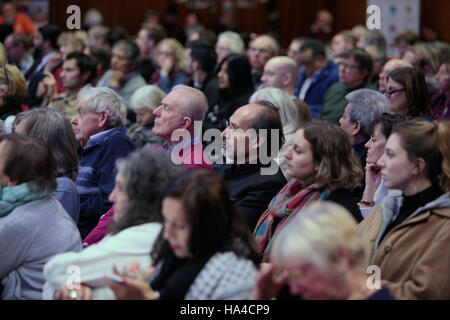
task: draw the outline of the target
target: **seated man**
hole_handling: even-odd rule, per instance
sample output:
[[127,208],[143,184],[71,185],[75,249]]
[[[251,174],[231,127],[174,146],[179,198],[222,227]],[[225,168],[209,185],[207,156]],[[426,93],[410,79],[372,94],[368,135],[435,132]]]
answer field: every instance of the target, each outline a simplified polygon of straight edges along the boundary
[[[379,120],[384,112],[389,112],[388,101],[384,95],[374,90],[368,89],[359,89],[350,93],[345,97],[348,103],[342,116],[339,121],[341,128],[346,132],[353,150],[358,156],[360,160],[362,168],[364,169],[366,165],[367,149],[365,146],[369,140],[374,126]],[[359,187],[352,193],[358,201],[362,198],[363,187]],[[361,186],[365,185],[364,180]]]
[[5,48],[10,63],[16,65],[24,75],[27,73],[34,63],[34,59],[31,53],[31,42],[29,38],[25,35],[21,33],[12,33],[6,37],[4,43]]
[[66,91],[58,95],[54,95],[56,92],[56,81],[52,74],[48,73],[46,78],[42,82],[54,88],[51,90],[47,90],[48,94],[44,99],[43,106],[59,111],[65,115],[68,119],[72,119],[76,113],[76,107],[78,103],[78,93],[86,84],[91,82],[94,78],[96,74],[96,65],[93,59],[83,53],[77,52],[73,52],[68,54],[63,64],[63,70],[60,75],[62,82],[62,84]]
[[88,86],[79,92],[79,102],[77,106],[75,117],[71,121],[74,126],[75,136],[83,149],[80,154],[79,172],[76,184],[80,199],[80,213],[78,227],[83,239],[97,224],[99,219],[112,205],[107,198],[114,188],[115,182],[115,160],[125,156],[136,147],[126,135],[123,128],[125,123],[126,109],[120,97],[109,88],[93,88]]
[[262,74],[264,70],[264,66],[269,59],[277,55],[279,50],[279,45],[277,41],[272,37],[268,35],[260,35],[250,43],[249,47],[248,52],[249,61],[252,67],[252,74],[254,82],[254,87],[256,91],[261,84],[261,80]]
[[300,48],[299,59],[300,65],[302,68],[299,74],[298,80],[295,85],[294,93],[301,100],[308,104],[312,117],[316,119],[319,115],[325,93],[330,86],[339,81],[339,72],[335,62],[326,60],[326,54],[324,45],[319,41],[310,39],[305,41]]
[[347,101],[344,97],[349,93],[358,89],[365,88],[377,90],[376,85],[370,84],[369,79],[372,72],[372,57],[363,49],[353,49],[347,54],[345,54],[343,60],[338,64],[339,68],[339,82],[335,83],[326,91],[321,109],[320,111],[319,120],[322,120],[337,124],[344,111]]
[[[284,138],[281,121],[277,110],[272,104],[266,101],[261,101],[254,104],[248,104],[237,109],[231,117],[229,126],[222,132],[223,144],[227,158],[233,159],[234,164],[215,164],[214,169],[224,177],[231,197],[234,201],[236,209],[241,213],[246,220],[250,229],[254,229],[258,220],[272,199],[286,183],[286,179],[277,165],[275,172],[264,172],[272,163],[284,141]],[[263,148],[270,151],[265,153],[270,155],[271,159],[269,164],[263,164],[262,160],[264,155]],[[278,134],[272,135],[273,130],[278,130]],[[261,133],[263,129],[267,130],[266,134]],[[251,131],[256,132],[252,136]],[[277,137],[276,141],[273,136]]]
[[114,90],[123,100],[128,107],[129,100],[135,91],[146,84],[144,78],[136,71],[140,57],[140,51],[136,44],[129,40],[120,40],[113,45],[111,59],[111,69],[107,71],[99,81],[97,86],[105,86]]
[[165,141],[161,148],[170,153],[172,160],[177,164],[181,164],[188,169],[212,169],[210,160],[203,150],[202,143],[200,138],[202,133],[202,121],[208,108],[206,96],[200,90],[184,85],[176,85],[167,96],[162,99],[160,106],[153,111],[155,118],[153,132]]

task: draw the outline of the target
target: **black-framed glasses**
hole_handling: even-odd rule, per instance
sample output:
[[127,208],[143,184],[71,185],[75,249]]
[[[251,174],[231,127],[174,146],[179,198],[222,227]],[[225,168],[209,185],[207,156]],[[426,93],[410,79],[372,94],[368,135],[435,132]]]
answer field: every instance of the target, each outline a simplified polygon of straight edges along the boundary
[[392,94],[403,91],[407,90],[404,88],[399,88],[401,89],[390,90],[390,91],[387,90],[383,93],[389,98],[390,98]]

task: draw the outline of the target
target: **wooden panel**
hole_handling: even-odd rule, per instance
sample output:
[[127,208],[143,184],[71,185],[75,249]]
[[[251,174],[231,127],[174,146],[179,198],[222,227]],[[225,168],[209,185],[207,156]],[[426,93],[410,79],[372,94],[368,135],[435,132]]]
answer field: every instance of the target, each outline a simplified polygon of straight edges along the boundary
[[[237,14],[242,31],[261,33],[269,31],[267,4],[272,1],[275,5],[280,15],[279,24],[276,31],[280,34],[283,47],[287,47],[293,37],[309,35],[309,27],[314,20],[317,11],[324,8],[330,11],[335,17],[334,31],[336,32],[353,27],[358,24],[365,24],[366,14],[366,0],[271,0],[264,4],[259,1],[256,9],[238,9]],[[126,0],[78,0],[76,2],[84,13],[90,8],[94,6],[102,12],[106,25],[120,25],[127,29],[132,36],[137,32],[146,10],[151,9],[160,12],[162,19],[168,5],[173,0],[146,1]],[[448,28],[448,21],[450,17],[450,1],[444,0],[422,0],[422,10],[421,19],[423,24],[434,28],[445,41],[450,42],[450,28]],[[66,8],[75,2],[72,0],[50,0],[50,21],[64,27],[67,17]],[[210,27],[217,22],[221,6],[221,0],[216,0],[216,12],[205,9],[198,11],[205,25]],[[172,36],[181,29],[187,9],[185,3],[178,6],[176,25],[172,32]]]

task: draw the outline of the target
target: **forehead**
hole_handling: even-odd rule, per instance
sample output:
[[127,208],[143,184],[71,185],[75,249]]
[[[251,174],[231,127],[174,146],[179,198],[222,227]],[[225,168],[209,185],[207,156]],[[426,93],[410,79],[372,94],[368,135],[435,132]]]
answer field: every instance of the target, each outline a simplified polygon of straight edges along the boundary
[[181,89],[176,89],[178,90],[173,90],[162,99],[161,103],[167,105],[169,105],[176,108],[179,106],[179,102],[183,97],[183,90]]
[[126,53],[123,49],[119,48],[114,48],[112,52],[113,55],[122,57],[127,58]]
[[292,41],[289,47],[291,50],[295,50],[298,51],[300,49],[301,45],[301,43],[297,41],[293,41],[293,43]]
[[303,129],[299,129],[295,134],[294,138],[293,139],[293,143],[298,144],[296,145],[302,146],[304,147],[309,146],[309,142],[305,139],[304,135],[304,131]]
[[67,59],[69,60],[65,60],[63,66],[65,68],[75,68],[79,69],[77,67],[76,60],[74,59]]
[[400,141],[400,137],[395,133],[394,133],[390,135],[386,143],[386,148],[399,150],[399,149],[403,150],[403,148],[401,145]]
[[77,110],[88,112],[93,112],[88,106],[87,101],[86,103],[85,99],[81,99],[78,104],[77,106]]
[[252,43],[252,47],[261,47],[269,49],[271,44],[271,42],[269,38],[263,37],[264,38],[259,38],[255,39]]
[[247,105],[240,108],[236,110],[232,116],[230,117],[230,121],[235,124],[239,126],[246,125],[251,121],[258,111],[260,107],[260,106],[253,104],[249,105]]

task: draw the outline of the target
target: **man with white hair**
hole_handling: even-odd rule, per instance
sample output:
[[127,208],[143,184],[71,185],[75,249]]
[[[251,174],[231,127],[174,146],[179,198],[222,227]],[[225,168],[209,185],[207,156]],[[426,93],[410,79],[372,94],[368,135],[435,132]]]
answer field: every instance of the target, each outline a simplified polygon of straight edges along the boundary
[[212,169],[210,160],[203,150],[202,143],[200,137],[202,133],[202,122],[208,107],[206,96],[198,89],[184,85],[176,85],[167,96],[163,98],[159,107],[155,109],[153,113],[155,117],[153,132],[165,141],[161,148],[172,154],[172,160],[188,169],[195,169],[199,168]]
[[238,33],[231,31],[226,31],[219,34],[215,47],[217,58],[216,62],[219,64],[223,61],[222,60],[232,53],[243,54],[245,47],[244,43],[242,39]]
[[99,87],[94,88],[87,86],[79,92],[76,114],[71,121],[74,126],[75,136],[83,149],[79,155],[79,172],[76,185],[80,198],[80,213],[78,227],[83,239],[97,224],[99,219],[112,205],[108,200],[109,195],[115,187],[115,163],[117,159],[125,156],[135,148],[133,142],[127,137],[123,128],[125,123],[126,113],[126,108],[121,99],[111,88]]

